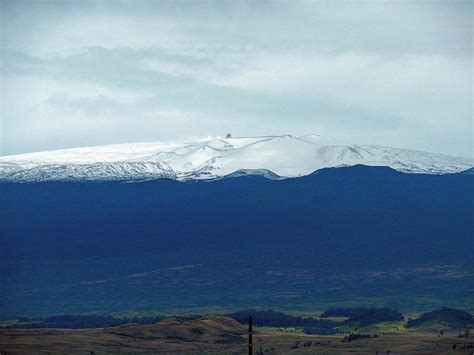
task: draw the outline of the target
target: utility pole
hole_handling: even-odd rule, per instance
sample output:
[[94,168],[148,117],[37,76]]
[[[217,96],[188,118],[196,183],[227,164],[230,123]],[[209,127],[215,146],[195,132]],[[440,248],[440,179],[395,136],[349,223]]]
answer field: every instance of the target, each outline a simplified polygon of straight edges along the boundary
[[252,315],[249,315],[248,322],[248,326],[249,338],[249,355],[251,355],[253,354],[252,343],[252,321],[253,323]]

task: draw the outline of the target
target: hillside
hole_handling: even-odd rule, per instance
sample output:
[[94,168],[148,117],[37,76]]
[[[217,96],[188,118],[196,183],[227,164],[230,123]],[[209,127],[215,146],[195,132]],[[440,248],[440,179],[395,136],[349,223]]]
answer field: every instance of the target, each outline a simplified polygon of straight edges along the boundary
[[460,331],[474,328],[474,317],[466,311],[454,309],[446,307],[441,307],[443,308],[434,311],[425,313],[416,319],[410,319],[407,324],[407,328],[425,331]]
[[[112,328],[76,330],[54,329],[42,329],[28,330],[18,329],[0,330],[0,351],[7,353],[37,353],[41,352],[62,353],[130,353],[197,354],[206,353],[217,354],[230,353],[241,354],[247,352],[247,336],[246,327],[234,320],[224,317],[209,316],[195,319],[179,318],[168,319],[152,325],[138,325],[130,324]],[[448,334],[440,338],[435,334],[403,334],[357,338],[353,335],[350,341],[344,341],[344,335],[332,336],[319,336],[287,333],[256,328],[253,337],[254,353],[261,352],[271,355],[280,354],[344,353],[389,353],[450,353],[455,348],[460,351],[472,351],[474,347],[474,337],[460,339]]]
[[389,168],[356,166],[336,169],[325,169],[301,178],[277,180],[248,175],[209,182],[180,182],[164,179],[141,183],[70,183],[0,184],[1,207],[0,242],[0,281],[2,285],[2,317],[22,315],[80,314],[90,312],[121,311],[133,305],[135,310],[219,307],[246,308],[259,306],[278,309],[346,305],[392,306],[399,309],[429,310],[439,306],[470,307],[469,290],[474,280],[472,250],[473,175],[461,174],[433,175],[400,173]]
[[17,351],[26,352],[49,351],[68,353],[73,352],[128,352],[149,351],[167,353],[196,353],[205,349],[212,352],[225,351],[229,349],[244,348],[246,343],[246,328],[239,323],[229,318],[215,316],[213,317],[202,317],[197,319],[175,318],[167,319],[152,325],[138,325],[130,324],[116,327],[93,330],[74,330],[54,329],[46,330],[42,329],[32,330],[0,330],[0,351]]

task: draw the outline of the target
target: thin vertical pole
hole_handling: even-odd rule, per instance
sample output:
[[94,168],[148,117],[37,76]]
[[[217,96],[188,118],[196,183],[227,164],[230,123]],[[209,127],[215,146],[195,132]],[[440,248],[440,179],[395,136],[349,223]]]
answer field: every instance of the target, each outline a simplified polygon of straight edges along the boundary
[[249,315],[248,321],[249,329],[248,327],[249,337],[249,355],[251,355],[253,354],[252,343],[252,324],[253,320],[251,315]]

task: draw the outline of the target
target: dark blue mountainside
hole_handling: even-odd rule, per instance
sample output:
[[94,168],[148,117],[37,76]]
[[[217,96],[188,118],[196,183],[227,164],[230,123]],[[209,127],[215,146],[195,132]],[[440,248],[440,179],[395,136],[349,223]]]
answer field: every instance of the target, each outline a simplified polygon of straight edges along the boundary
[[243,176],[219,180],[184,183],[165,179],[140,183],[74,183],[0,184],[0,246],[1,268],[0,315],[103,311],[220,306],[277,306],[286,307],[360,300],[384,296],[387,304],[409,308],[409,299],[418,300],[428,308],[439,303],[462,306],[472,290],[473,248],[474,175],[466,173],[443,175],[404,174],[385,167],[354,166],[345,168],[324,169],[306,177],[273,181],[260,176]]

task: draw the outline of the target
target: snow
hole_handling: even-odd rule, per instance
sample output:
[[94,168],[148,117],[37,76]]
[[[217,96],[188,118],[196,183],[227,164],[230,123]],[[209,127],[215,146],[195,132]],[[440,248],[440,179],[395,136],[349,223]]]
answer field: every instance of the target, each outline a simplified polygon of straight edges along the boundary
[[130,181],[145,180],[164,177],[179,180],[220,178],[238,171],[269,176],[268,171],[285,178],[303,176],[323,168],[362,164],[372,166],[387,166],[403,172],[416,173],[441,174],[460,172],[472,168],[474,164],[472,159],[449,156],[418,151],[371,145],[341,145],[317,135],[299,136],[283,135],[279,136],[219,138],[202,140],[191,142],[166,142],[121,144],[67,149],[0,157],[0,180],[7,181],[94,180],[117,180]]

